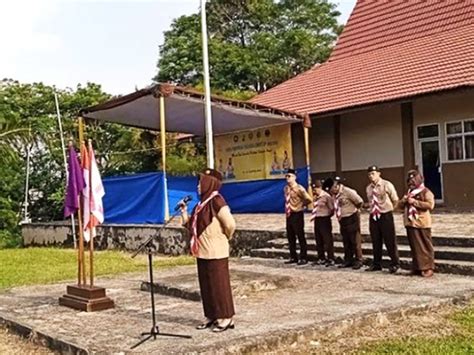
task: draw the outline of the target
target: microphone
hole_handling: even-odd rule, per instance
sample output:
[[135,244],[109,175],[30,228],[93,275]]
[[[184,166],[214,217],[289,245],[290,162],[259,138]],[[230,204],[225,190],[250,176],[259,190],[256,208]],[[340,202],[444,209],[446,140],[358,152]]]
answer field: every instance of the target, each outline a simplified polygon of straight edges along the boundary
[[174,209],[174,211],[178,211],[181,207],[182,205],[186,205],[187,203],[193,199],[191,195],[187,195],[189,196],[186,196],[177,203]]

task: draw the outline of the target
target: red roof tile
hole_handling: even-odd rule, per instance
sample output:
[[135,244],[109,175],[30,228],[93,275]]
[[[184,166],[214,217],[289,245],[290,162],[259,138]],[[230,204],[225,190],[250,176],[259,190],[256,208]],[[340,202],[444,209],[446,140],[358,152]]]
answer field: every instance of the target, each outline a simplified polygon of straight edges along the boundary
[[331,56],[327,62],[297,76],[254,98],[253,102],[285,110],[313,114],[334,111],[355,106],[398,99],[416,95],[460,87],[474,86],[474,0],[458,1],[454,0],[442,1],[358,1],[345,29],[341,35]]

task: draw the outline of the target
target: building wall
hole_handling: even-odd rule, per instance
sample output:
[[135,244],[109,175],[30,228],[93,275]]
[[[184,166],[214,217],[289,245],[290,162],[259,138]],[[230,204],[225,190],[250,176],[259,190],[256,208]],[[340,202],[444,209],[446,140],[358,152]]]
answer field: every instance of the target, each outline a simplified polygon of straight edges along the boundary
[[454,207],[474,207],[474,161],[448,161],[447,156],[446,130],[445,126],[447,122],[474,118],[474,90],[458,93],[432,96],[416,100],[413,104],[414,120],[415,160],[418,166],[421,166],[421,155],[417,133],[417,126],[429,124],[439,124],[439,140],[444,202],[447,206]]
[[311,146],[310,150],[311,158],[311,171],[315,173],[321,173],[334,172],[336,168],[335,141],[334,137],[335,129],[334,125],[335,121],[334,117],[325,117],[312,120],[312,127],[310,131],[310,142]]
[[341,163],[342,171],[351,171],[365,169],[370,165],[375,164],[381,167],[399,167],[403,165],[402,135],[400,104],[396,105],[384,105],[374,108],[341,115]]

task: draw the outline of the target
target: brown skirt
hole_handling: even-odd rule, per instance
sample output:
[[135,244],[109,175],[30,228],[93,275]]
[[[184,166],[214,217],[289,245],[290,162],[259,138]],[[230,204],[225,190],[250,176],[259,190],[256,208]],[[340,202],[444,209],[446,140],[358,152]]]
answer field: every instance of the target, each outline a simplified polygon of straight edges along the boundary
[[424,229],[420,228],[406,227],[407,233],[408,238],[410,246],[412,258],[412,270],[417,271],[434,270],[434,250],[432,242],[431,229],[427,228]]
[[235,314],[229,275],[228,258],[220,259],[205,259],[197,258],[198,275],[201,294],[205,317],[212,320],[219,319],[232,318]]

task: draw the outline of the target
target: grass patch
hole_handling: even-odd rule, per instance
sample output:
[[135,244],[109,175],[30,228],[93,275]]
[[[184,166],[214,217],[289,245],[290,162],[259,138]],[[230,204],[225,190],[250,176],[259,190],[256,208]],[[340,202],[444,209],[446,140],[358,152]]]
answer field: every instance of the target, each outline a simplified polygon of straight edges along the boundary
[[[26,248],[22,249],[8,249],[0,250],[0,289],[23,285],[44,284],[67,280],[73,280],[77,278],[77,251],[70,249],[44,248]],[[94,272],[96,276],[117,274],[126,272],[143,271],[147,269],[147,258],[144,254],[132,259],[129,253],[114,251],[96,251],[94,254]],[[169,267],[181,265],[189,265],[195,262],[193,258],[189,256],[181,256],[177,257],[163,257],[154,259],[154,267]]]
[[412,354],[416,355],[427,354],[433,355],[462,354],[474,354],[474,302],[467,307],[447,317],[446,322],[454,322],[456,331],[452,335],[441,337],[436,337],[437,330],[432,328],[433,338],[423,337],[407,337],[400,339],[385,341],[368,346],[357,352],[359,354]]

